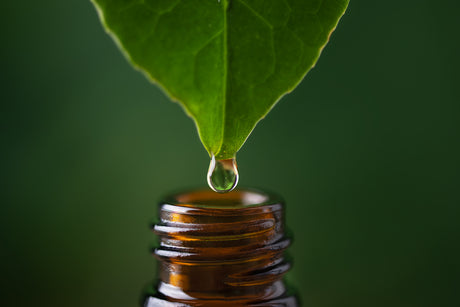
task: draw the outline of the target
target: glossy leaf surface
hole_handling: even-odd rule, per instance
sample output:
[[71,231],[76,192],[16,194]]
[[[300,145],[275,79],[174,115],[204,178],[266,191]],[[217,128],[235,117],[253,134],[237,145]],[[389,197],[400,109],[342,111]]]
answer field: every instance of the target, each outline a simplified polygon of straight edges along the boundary
[[145,73],[149,79],[161,86],[172,99],[179,102],[196,123],[201,140],[208,151],[219,159],[227,159],[234,156],[260,119],[264,117],[281,97],[295,88],[309,70],[313,67],[330,35],[348,5],[348,0],[139,0],[93,0],[105,27],[134,66]]

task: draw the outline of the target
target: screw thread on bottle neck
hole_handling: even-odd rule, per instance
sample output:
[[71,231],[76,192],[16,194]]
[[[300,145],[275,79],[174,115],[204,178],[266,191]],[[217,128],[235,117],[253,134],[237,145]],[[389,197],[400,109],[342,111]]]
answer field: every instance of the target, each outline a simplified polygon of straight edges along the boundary
[[284,204],[279,198],[269,194],[250,190],[241,190],[223,194],[218,194],[208,190],[176,194],[160,204],[160,222],[154,226],[154,232],[160,237],[160,244],[153,252],[159,260],[159,283],[157,289],[158,297],[170,302],[176,302],[192,306],[199,302],[200,306],[250,305],[257,302],[268,302],[272,300],[285,299],[292,303],[285,306],[295,306],[295,299],[286,297],[286,291],[282,278],[291,266],[284,258],[284,251],[290,244],[290,239],[284,235]]

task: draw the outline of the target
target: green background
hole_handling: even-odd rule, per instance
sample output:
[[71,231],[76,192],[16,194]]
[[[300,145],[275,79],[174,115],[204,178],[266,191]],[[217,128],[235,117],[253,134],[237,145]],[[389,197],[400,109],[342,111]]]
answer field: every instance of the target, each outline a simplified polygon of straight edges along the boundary
[[[273,190],[284,196],[288,204],[287,222],[296,239],[290,251],[295,263],[289,279],[299,291],[305,306],[460,306],[460,155],[459,34],[458,1],[352,1],[346,14],[316,67],[293,93],[285,97],[255,130],[238,156],[242,186],[253,186]],[[133,70],[103,30],[89,0],[3,1],[0,5],[1,62],[0,239],[0,306],[136,306],[142,287],[155,276],[155,262],[148,249],[154,238],[147,226],[156,215],[156,203],[165,193],[185,187],[204,185],[209,159],[199,140],[192,121],[139,73]]]

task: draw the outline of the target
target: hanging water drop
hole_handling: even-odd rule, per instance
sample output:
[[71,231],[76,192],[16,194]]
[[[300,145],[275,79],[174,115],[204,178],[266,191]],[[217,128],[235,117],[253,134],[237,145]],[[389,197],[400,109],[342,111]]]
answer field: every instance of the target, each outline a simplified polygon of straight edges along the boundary
[[236,187],[239,178],[237,166],[235,158],[229,159],[220,160],[216,160],[215,156],[213,155],[210,163],[208,172],[207,177],[208,184],[213,191],[220,193],[224,193],[232,191]]

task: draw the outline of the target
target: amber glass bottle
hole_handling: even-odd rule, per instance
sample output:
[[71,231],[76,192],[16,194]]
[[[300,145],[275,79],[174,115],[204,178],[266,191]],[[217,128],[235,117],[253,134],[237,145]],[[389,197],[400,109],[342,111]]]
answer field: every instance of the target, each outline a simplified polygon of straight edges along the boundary
[[144,307],[166,306],[298,306],[297,299],[286,287],[282,279],[284,274],[289,270],[290,264],[284,259],[284,252],[291,240],[284,235],[284,204],[279,198],[271,194],[253,190],[239,190],[224,194],[219,194],[209,190],[196,190],[173,195],[160,204],[159,211],[160,222],[153,226],[154,232],[159,236],[160,242],[154,253],[159,260],[159,281],[147,293],[143,299]]

